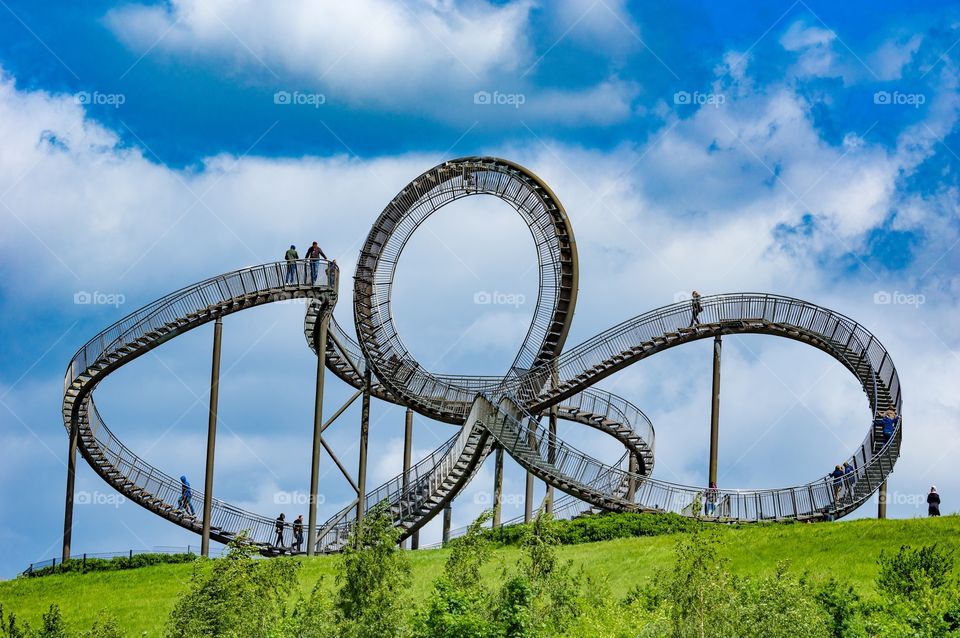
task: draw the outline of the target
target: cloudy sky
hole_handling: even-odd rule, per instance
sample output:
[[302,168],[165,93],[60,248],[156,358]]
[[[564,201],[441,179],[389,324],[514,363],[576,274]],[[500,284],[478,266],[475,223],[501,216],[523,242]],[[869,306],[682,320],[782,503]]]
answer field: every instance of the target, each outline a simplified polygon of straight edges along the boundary
[[[887,346],[901,374],[905,424],[903,454],[890,483],[893,517],[923,516],[922,496],[935,483],[949,512],[959,510],[960,381],[960,221],[958,217],[960,8],[943,2],[695,2],[647,4],[606,1],[362,0],[344,3],[171,0],[157,3],[40,3],[0,0],[0,495],[0,577],[59,554],[67,440],[60,414],[63,369],[77,348],[111,322],[164,294],[217,273],[281,258],[287,245],[318,241],[349,275],[370,223],[405,182],[444,159],[483,153],[513,159],[538,173],[565,203],[576,234],[581,266],[579,303],[569,345],[688,292],[770,291],[813,301],[858,319]],[[399,265],[394,305],[404,341],[426,366],[440,372],[498,374],[509,365],[530,321],[537,284],[534,248],[520,218],[498,199],[470,198],[438,212],[410,242]],[[770,337],[744,336],[724,340],[720,487],[778,487],[820,477],[859,444],[869,423],[866,399],[852,377],[824,353]],[[225,320],[216,495],[259,513],[295,515],[308,484],[314,362],[302,339],[302,305],[284,304],[250,310]],[[208,325],[165,345],[114,374],[96,391],[102,415],[128,446],[168,473],[202,483],[211,329]],[[641,406],[655,423],[658,479],[703,485],[707,468],[711,345],[701,341],[633,366],[601,383]],[[101,552],[196,544],[200,539],[121,499],[80,461],[74,552]],[[371,485],[390,478],[401,466],[403,409],[376,402],[372,409]],[[454,506],[454,526],[464,525],[483,508],[493,483],[490,462]],[[329,431],[330,444],[355,468],[359,413],[355,405]],[[322,515],[349,501],[348,485],[325,458]],[[595,433],[563,426],[564,438],[613,462],[621,450]],[[455,430],[417,417],[414,448],[421,457]],[[523,474],[508,461],[506,517],[522,513]],[[328,383],[327,405],[337,407],[352,391],[336,379]],[[348,286],[336,315],[352,326]],[[477,305],[478,293],[496,293],[511,303]],[[424,531],[425,544],[439,539],[437,520]],[[876,515],[871,503],[855,515]]]

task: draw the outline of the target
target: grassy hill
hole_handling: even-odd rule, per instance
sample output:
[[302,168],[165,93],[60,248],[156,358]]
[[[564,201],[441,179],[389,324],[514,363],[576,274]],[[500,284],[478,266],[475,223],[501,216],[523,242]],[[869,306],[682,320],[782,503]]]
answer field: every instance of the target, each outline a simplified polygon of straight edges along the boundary
[[[869,520],[829,523],[727,527],[717,529],[722,540],[721,555],[729,560],[733,572],[744,577],[771,573],[778,561],[788,561],[793,570],[824,578],[839,577],[849,581],[867,596],[875,595],[873,581],[877,572],[877,558],[881,550],[894,551],[902,545],[918,546],[935,542],[954,549],[960,548],[960,516],[949,516],[938,519]],[[98,610],[106,609],[116,616],[128,636],[158,636],[177,596],[187,585],[194,567],[189,564],[148,567],[126,571],[59,575],[0,582],[0,602],[6,610],[35,625],[51,603],[58,603],[70,628],[79,630],[89,628]],[[672,564],[677,534],[562,546],[560,556],[571,561],[590,576],[607,582],[612,594],[619,597]],[[414,579],[413,596],[420,600],[429,592],[447,557],[446,550],[429,550],[410,553]],[[332,587],[336,555],[303,560],[299,576],[301,589],[306,592],[320,576],[325,578],[326,587]],[[518,560],[519,550],[511,546],[496,550],[494,560],[484,569],[492,576]]]

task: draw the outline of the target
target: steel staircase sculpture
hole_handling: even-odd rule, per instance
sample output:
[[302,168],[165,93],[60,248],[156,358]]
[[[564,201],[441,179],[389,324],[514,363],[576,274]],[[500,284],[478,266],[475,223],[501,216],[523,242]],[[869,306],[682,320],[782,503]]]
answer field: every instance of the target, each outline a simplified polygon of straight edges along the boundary
[[[849,318],[805,301],[763,293],[740,293],[702,297],[700,315],[693,318],[689,302],[676,303],[636,316],[575,347],[563,350],[576,302],[578,281],[576,244],[565,212],[550,188],[525,168],[498,158],[472,157],[442,163],[419,176],[390,202],[374,224],[361,250],[354,282],[355,339],[332,318],[340,273],[325,261],[318,282],[310,281],[310,262],[297,261],[290,281],[287,262],[265,264],[214,277],[167,295],[115,323],[88,342],[71,360],[65,376],[63,414],[67,431],[77,431],[79,451],[100,476],[128,498],[180,526],[199,533],[201,520],[177,508],[181,484],[132,452],[107,428],[94,403],[93,390],[106,375],[174,337],[227,314],[295,296],[309,299],[303,327],[308,344],[316,353],[317,320],[329,316],[329,338],[325,345],[326,367],[348,384],[433,419],[461,426],[459,432],[411,468],[365,495],[366,508],[385,501],[404,538],[423,526],[465,487],[497,444],[527,470],[567,495],[556,499],[555,513],[570,516],[601,510],[674,512],[701,518],[705,489],[652,479],[655,430],[646,415],[630,402],[593,386],[609,375],[661,351],[717,335],[764,334],[792,339],[825,351],[854,374],[866,394],[872,420],[865,439],[849,458],[856,472],[839,483],[824,475],[805,485],[769,490],[718,490],[716,520],[743,522],[784,519],[820,519],[844,516],[868,500],[893,469],[902,440],[902,419],[888,441],[877,418],[889,407],[901,413],[900,381],[888,352],[872,334]],[[392,317],[391,294],[396,265],[407,241],[425,219],[449,202],[471,195],[490,195],[512,204],[530,228],[539,260],[540,290],[528,332],[510,368],[501,376],[437,375],[423,368],[402,343]],[[617,439],[626,449],[618,461],[608,465],[549,435],[539,420],[551,410],[567,421],[590,426]],[[274,520],[213,499],[212,538],[226,543],[242,531],[265,553],[273,552]],[[338,551],[358,515],[354,503],[318,526],[318,551]]]

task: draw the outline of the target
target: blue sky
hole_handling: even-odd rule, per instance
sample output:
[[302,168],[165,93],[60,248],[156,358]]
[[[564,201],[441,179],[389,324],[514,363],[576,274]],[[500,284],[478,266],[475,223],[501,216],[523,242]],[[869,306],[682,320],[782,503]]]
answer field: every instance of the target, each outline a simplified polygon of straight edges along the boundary
[[[957,4],[934,2],[635,3],[569,0],[548,3],[365,0],[333,5],[303,2],[35,3],[1,0],[0,10],[0,288],[0,480],[1,577],[59,552],[66,439],[59,413],[63,369],[74,351],[103,326],[173,289],[236,267],[278,259],[287,245],[319,240],[348,274],[371,221],[405,182],[445,158],[488,153],[519,161],[542,176],[566,205],[576,233],[582,263],[580,299],[569,345],[695,288],[709,293],[754,290],[796,295],[846,313],[870,328],[890,350],[902,376],[907,424],[903,456],[891,483],[893,516],[920,516],[919,497],[936,483],[954,512],[960,481],[950,462],[959,448],[958,221],[960,11]],[[395,296],[397,321],[411,350],[437,371],[496,374],[509,365],[526,329],[536,292],[535,256],[521,221],[500,202],[473,199],[453,205],[427,222],[403,254]],[[863,394],[837,364],[798,345],[762,337],[729,338],[725,351],[721,459],[722,487],[772,487],[804,482],[822,474],[860,442],[868,421]],[[306,491],[312,364],[299,332],[303,307],[288,304],[244,313],[226,321],[218,495],[265,514],[278,509],[277,495]],[[126,367],[98,388],[98,404],[108,423],[130,446],[169,473],[201,477],[210,330],[200,328]],[[620,372],[602,384],[642,406],[657,427],[658,478],[691,484],[705,480],[710,344],[695,344]],[[81,553],[197,543],[199,539],[121,501],[81,462],[78,489],[97,497],[77,510],[74,546]],[[374,483],[400,469],[401,409],[374,404]],[[484,469],[455,507],[455,525],[469,523],[490,487],[491,468]],[[332,440],[353,465],[358,414],[352,408],[331,431]],[[611,461],[620,456],[612,442],[570,427],[569,439]],[[453,431],[418,418],[416,449],[425,454]],[[329,472],[324,483],[326,513],[347,500],[347,484]],[[477,306],[472,299],[480,291],[511,293],[529,301],[513,306]],[[74,304],[80,291],[114,294],[117,305]],[[509,463],[507,492],[522,493],[522,474]],[[334,406],[351,392],[334,381],[327,400]],[[349,298],[343,298],[336,315],[350,324]]]

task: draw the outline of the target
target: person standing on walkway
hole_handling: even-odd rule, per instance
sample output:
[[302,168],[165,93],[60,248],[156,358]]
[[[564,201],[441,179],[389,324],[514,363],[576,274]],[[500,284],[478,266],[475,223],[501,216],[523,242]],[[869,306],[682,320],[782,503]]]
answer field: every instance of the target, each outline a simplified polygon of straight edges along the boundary
[[928,508],[928,516],[933,517],[940,517],[940,506],[941,502],[940,497],[935,486],[932,486],[927,498]]
[[285,514],[281,512],[275,522],[275,527],[276,539],[274,544],[276,547],[283,548],[283,537],[285,525]]
[[327,258],[315,240],[307,251],[306,256],[310,261],[311,279],[310,283],[315,286],[318,276],[319,264],[319,260],[321,257],[326,260]]
[[692,327],[695,325],[699,325],[699,316],[702,311],[701,296],[698,291],[694,290],[691,294],[691,320],[688,327]]
[[299,258],[295,245],[291,245],[285,254],[286,266],[286,273],[285,282],[288,284],[295,283],[297,279],[296,274],[296,262]]
[[711,481],[708,488],[705,493],[705,514],[711,517],[715,515],[717,502],[718,501],[719,493],[716,482]]
[[301,550],[303,541],[303,515],[301,514],[295,520],[293,524],[294,549],[298,554]]
[[181,488],[181,496],[178,502],[178,509],[186,512],[190,516],[195,516],[195,512],[192,503],[192,489],[185,475],[180,476]]

